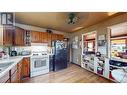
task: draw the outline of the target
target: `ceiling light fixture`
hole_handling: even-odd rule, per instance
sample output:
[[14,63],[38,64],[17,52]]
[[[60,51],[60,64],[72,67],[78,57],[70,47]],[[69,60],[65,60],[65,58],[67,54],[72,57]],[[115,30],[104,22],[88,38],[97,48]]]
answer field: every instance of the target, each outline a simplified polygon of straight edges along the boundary
[[78,20],[80,18],[77,17],[75,13],[69,13],[68,18],[68,24],[75,24]]

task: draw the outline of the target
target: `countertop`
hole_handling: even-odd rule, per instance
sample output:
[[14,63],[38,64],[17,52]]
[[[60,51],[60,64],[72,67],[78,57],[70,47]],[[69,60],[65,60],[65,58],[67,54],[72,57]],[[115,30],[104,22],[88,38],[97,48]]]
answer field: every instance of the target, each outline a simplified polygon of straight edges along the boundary
[[4,76],[9,70],[10,70],[17,64],[24,58],[27,57],[31,57],[31,55],[27,55],[29,56],[21,56],[9,57],[8,59],[4,59],[0,60],[0,64],[8,63],[13,62],[10,66],[8,66],[5,70],[0,73],[0,77]]
[[[0,64],[9,63],[10,62],[14,62],[12,64],[3,71],[0,73],[0,78],[3,76],[10,70],[17,64],[24,58],[27,57],[31,57],[31,55],[26,55],[28,56],[21,56],[9,57],[8,59],[4,59],[0,60]],[[49,56],[54,54],[48,54]]]
[[9,66],[5,69],[5,70],[0,73],[0,77],[4,76],[9,70],[10,70],[18,63],[24,58],[22,57],[16,57],[14,58],[15,57],[7,59],[0,60],[0,64],[9,63],[10,62],[14,62]]

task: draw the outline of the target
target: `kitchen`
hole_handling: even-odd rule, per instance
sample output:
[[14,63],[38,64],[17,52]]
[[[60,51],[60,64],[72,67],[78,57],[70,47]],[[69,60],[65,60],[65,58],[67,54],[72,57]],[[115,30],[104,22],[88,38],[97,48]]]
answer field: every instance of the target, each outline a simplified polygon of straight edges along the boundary
[[[127,82],[127,71],[126,42],[127,25],[126,20],[127,13],[116,13],[107,16],[108,13],[85,13],[79,13],[79,17],[81,22],[79,24],[78,22],[76,13],[46,13],[21,13],[1,13],[1,22],[2,24],[0,28],[0,83],[13,83],[36,82],[44,82],[40,80],[49,79],[49,81],[43,81],[49,83],[52,77],[56,76],[60,79],[55,78],[53,82],[75,82],[79,80],[76,76],[80,75],[78,72],[82,71],[82,76],[80,76],[83,82],[122,82]],[[68,23],[64,27],[60,26],[58,27],[56,22],[51,21],[56,27],[51,28],[50,24],[46,20],[50,21],[52,18],[47,18],[45,21],[45,17],[50,15],[55,16],[54,18],[61,19],[66,21],[66,16],[69,18]],[[96,15],[96,22],[91,16],[91,24],[90,20],[86,28],[81,27],[77,27],[76,23],[80,26],[80,24],[84,23],[84,18],[89,18],[90,14],[92,15]],[[72,32],[60,32],[67,30],[69,27],[73,28]],[[88,74],[91,74],[90,78],[94,77],[93,80],[87,79],[84,78],[88,77]],[[77,73],[73,75],[75,76],[70,76],[75,69]],[[42,23],[45,23],[45,28],[40,28]],[[97,17],[103,15],[105,16],[101,18],[101,20]],[[66,78],[68,75],[70,77],[67,79],[71,79],[67,81]],[[59,14],[60,16],[53,15],[51,14]],[[43,14],[44,18],[37,18],[42,16]],[[82,15],[86,16],[81,19]],[[59,81],[63,79],[65,81]],[[55,30],[58,28],[59,31]],[[70,27],[66,26],[71,25]],[[73,70],[73,67],[76,68]],[[62,72],[66,72],[65,74]],[[64,29],[61,28],[68,28]],[[97,32],[102,31],[104,32]],[[61,73],[58,75],[56,74]],[[95,81],[94,78],[97,80]]]

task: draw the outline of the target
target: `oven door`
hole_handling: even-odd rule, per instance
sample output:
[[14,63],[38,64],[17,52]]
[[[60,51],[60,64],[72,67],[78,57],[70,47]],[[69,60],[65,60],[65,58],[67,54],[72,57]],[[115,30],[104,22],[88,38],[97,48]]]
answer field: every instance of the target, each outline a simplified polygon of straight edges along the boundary
[[47,57],[43,58],[31,58],[31,71],[37,71],[47,69],[49,68],[49,62]]

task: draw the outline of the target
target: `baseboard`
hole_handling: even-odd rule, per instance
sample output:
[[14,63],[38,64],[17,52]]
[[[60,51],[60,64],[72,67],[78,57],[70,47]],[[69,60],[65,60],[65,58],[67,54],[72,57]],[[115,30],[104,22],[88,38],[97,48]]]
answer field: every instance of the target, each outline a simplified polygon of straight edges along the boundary
[[76,65],[80,67],[82,66],[73,62],[69,62]]

